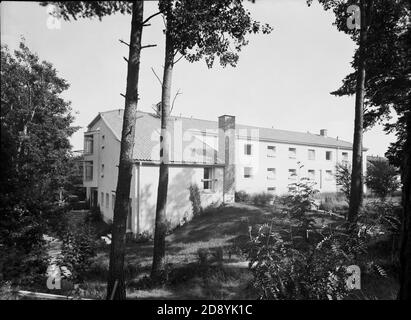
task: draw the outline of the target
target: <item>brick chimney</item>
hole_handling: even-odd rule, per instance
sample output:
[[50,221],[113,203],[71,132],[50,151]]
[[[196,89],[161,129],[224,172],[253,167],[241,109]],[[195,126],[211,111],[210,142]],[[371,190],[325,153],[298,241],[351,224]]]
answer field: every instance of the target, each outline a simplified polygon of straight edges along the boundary
[[236,137],[235,128],[235,117],[228,115],[223,115],[218,118],[218,126],[219,130],[218,141],[218,150],[219,158],[224,160],[225,165],[224,169],[223,182],[223,203],[230,203],[234,202],[235,184],[235,141]]
[[321,129],[320,131],[320,135],[326,137],[327,137],[327,129]]

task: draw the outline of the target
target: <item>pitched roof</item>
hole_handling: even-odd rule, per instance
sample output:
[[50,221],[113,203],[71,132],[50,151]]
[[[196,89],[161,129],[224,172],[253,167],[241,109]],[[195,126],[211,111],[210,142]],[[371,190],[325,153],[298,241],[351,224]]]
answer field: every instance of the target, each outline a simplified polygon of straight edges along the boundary
[[[283,143],[346,149],[352,149],[352,143],[331,137],[327,137],[316,134],[291,131],[236,124],[237,131],[237,135],[242,136],[243,131],[249,133],[254,129],[258,130],[260,141],[269,141]],[[158,145],[160,130],[160,119],[151,113],[139,111],[136,122],[136,134],[134,154],[136,159],[147,160],[158,160]],[[193,130],[201,132],[212,131],[217,132],[218,128],[218,122],[214,121],[183,117],[172,117],[176,122],[181,121],[182,129],[184,133],[188,130]],[[118,109],[100,113],[89,125],[90,129],[101,117],[120,141],[121,136],[123,113],[123,109]],[[216,160],[216,154],[212,155],[214,147],[205,145],[206,149],[211,149],[206,152],[208,160],[212,161]],[[189,143],[185,140],[183,147],[187,146]]]

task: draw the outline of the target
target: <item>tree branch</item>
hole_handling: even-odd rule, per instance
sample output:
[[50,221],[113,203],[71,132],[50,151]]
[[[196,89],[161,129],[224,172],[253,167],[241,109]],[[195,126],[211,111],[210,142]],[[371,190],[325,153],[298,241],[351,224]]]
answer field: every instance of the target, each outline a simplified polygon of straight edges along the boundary
[[121,96],[125,98],[127,98],[125,97],[127,96],[122,93],[120,93]]
[[160,83],[161,86],[163,86],[162,82],[158,76],[157,75],[153,67],[151,67],[151,69],[154,74]]
[[128,64],[128,59],[124,57],[123,58]]
[[185,55],[181,55],[181,57],[180,57],[175,61],[173,63],[174,65],[181,60],[184,56]]
[[178,95],[182,94],[182,91],[181,93],[179,88],[177,92],[175,95],[173,100],[172,105],[170,112],[170,114],[172,113],[174,106],[175,101]]
[[162,12],[160,11],[150,16],[142,22],[143,27],[144,25],[145,24],[151,19],[156,16],[160,14],[162,14]]
[[124,44],[128,46],[129,48],[130,45],[126,42],[121,39],[119,39],[119,42]]
[[153,45],[149,45],[141,46],[141,49],[152,47],[156,47],[158,45],[156,44],[151,44]]

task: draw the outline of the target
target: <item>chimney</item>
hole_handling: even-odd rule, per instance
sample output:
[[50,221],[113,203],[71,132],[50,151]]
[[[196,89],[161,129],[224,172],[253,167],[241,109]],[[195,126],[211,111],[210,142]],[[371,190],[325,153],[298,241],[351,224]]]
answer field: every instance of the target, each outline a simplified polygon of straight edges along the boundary
[[326,137],[327,137],[327,129],[321,129],[320,131],[320,135]]
[[223,177],[223,203],[230,203],[234,202],[235,184],[235,143],[236,139],[235,124],[235,117],[228,115],[223,115],[218,118],[218,127],[219,131],[218,140],[218,150],[219,158],[224,160],[225,165]]

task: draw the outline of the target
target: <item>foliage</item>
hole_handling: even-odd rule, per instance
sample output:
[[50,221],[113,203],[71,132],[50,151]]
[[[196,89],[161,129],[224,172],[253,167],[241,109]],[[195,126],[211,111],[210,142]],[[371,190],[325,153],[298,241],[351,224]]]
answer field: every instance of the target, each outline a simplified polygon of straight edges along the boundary
[[314,196],[319,191],[314,188],[315,182],[305,177],[299,178],[296,182],[289,184],[289,194],[282,199],[287,206],[287,210],[292,218],[301,218],[307,213],[314,207],[316,207]]
[[400,233],[401,225],[401,206],[395,205],[392,201],[380,200],[374,201],[367,203],[362,214],[361,213],[359,221],[364,224],[370,226],[376,226],[380,231],[398,235]]
[[138,234],[135,239],[134,241],[137,243],[145,243],[149,242],[153,240],[153,236],[151,232],[147,231],[143,231],[143,232]]
[[95,223],[97,223],[104,222],[103,215],[101,212],[100,206],[96,205],[98,206],[92,207],[89,213],[86,217],[86,222]]
[[56,14],[60,14],[63,19],[68,20],[72,19],[76,20],[79,18],[91,18],[98,17],[100,21],[104,16],[108,16],[118,12],[122,14],[131,13],[131,6],[133,4],[129,1],[92,1],[94,2],[86,1],[44,1],[40,3],[42,6],[46,6],[50,4],[58,7]]
[[1,119],[0,188],[0,242],[2,250],[3,273],[6,278],[12,278],[17,281],[44,276],[45,265],[43,233],[59,231],[66,207],[56,205],[60,189],[66,181],[67,165],[70,147],[69,138],[77,129],[71,126],[74,119],[71,113],[70,104],[61,97],[64,92],[69,86],[66,81],[58,76],[57,71],[50,62],[42,61],[22,41],[18,49],[11,53],[6,45],[1,47]]
[[395,191],[399,188],[400,184],[398,180],[398,173],[396,168],[388,163],[388,161],[380,161],[370,161],[367,167],[366,184],[377,196],[383,200],[390,194]]
[[340,191],[345,195],[347,201],[348,201],[350,197],[351,177],[351,166],[347,164],[344,164],[340,163],[336,165],[336,172],[335,176],[336,180],[336,184],[340,187]]
[[320,210],[322,210],[330,212],[336,212],[347,211],[345,210],[348,209],[347,203],[346,205],[345,200],[343,203],[336,198],[336,197],[327,196],[322,200],[321,201],[319,207]]
[[272,203],[273,199],[274,199],[274,195],[270,193],[262,192],[261,193],[257,193],[252,196],[252,200],[253,204],[257,206],[264,207]]
[[94,231],[88,223],[87,225],[79,226],[77,230],[66,232],[62,239],[62,247],[61,254],[58,261],[58,265],[61,267],[65,267],[72,273],[67,277],[76,282],[82,282],[84,275],[92,263],[92,258],[96,255],[97,243],[95,236]]
[[193,216],[197,216],[201,214],[202,213],[201,198],[200,192],[198,187],[197,184],[191,184],[189,187],[190,197],[189,195],[189,200],[191,201],[193,212]]
[[250,200],[250,196],[247,192],[239,190],[241,191],[235,191],[235,202],[248,202]]
[[239,58],[238,52],[249,43],[246,37],[248,34],[261,32],[267,34],[271,32],[272,28],[267,24],[262,25],[260,22],[255,21],[251,18],[250,14],[244,7],[241,0],[214,0],[205,2],[201,0],[163,0],[159,2],[159,9],[167,16],[167,32],[171,36],[174,51],[179,53],[191,62],[199,61],[204,58],[208,67],[211,68],[217,56],[222,67],[227,65],[235,66]]
[[354,262],[353,256],[349,251],[344,240],[332,234],[304,251],[295,249],[291,241],[286,241],[267,224],[258,229],[256,236],[252,237],[248,254],[249,266],[254,276],[253,285],[256,289],[260,299],[274,299],[278,300],[289,299],[341,299],[349,292],[346,283],[348,275],[346,268]]

